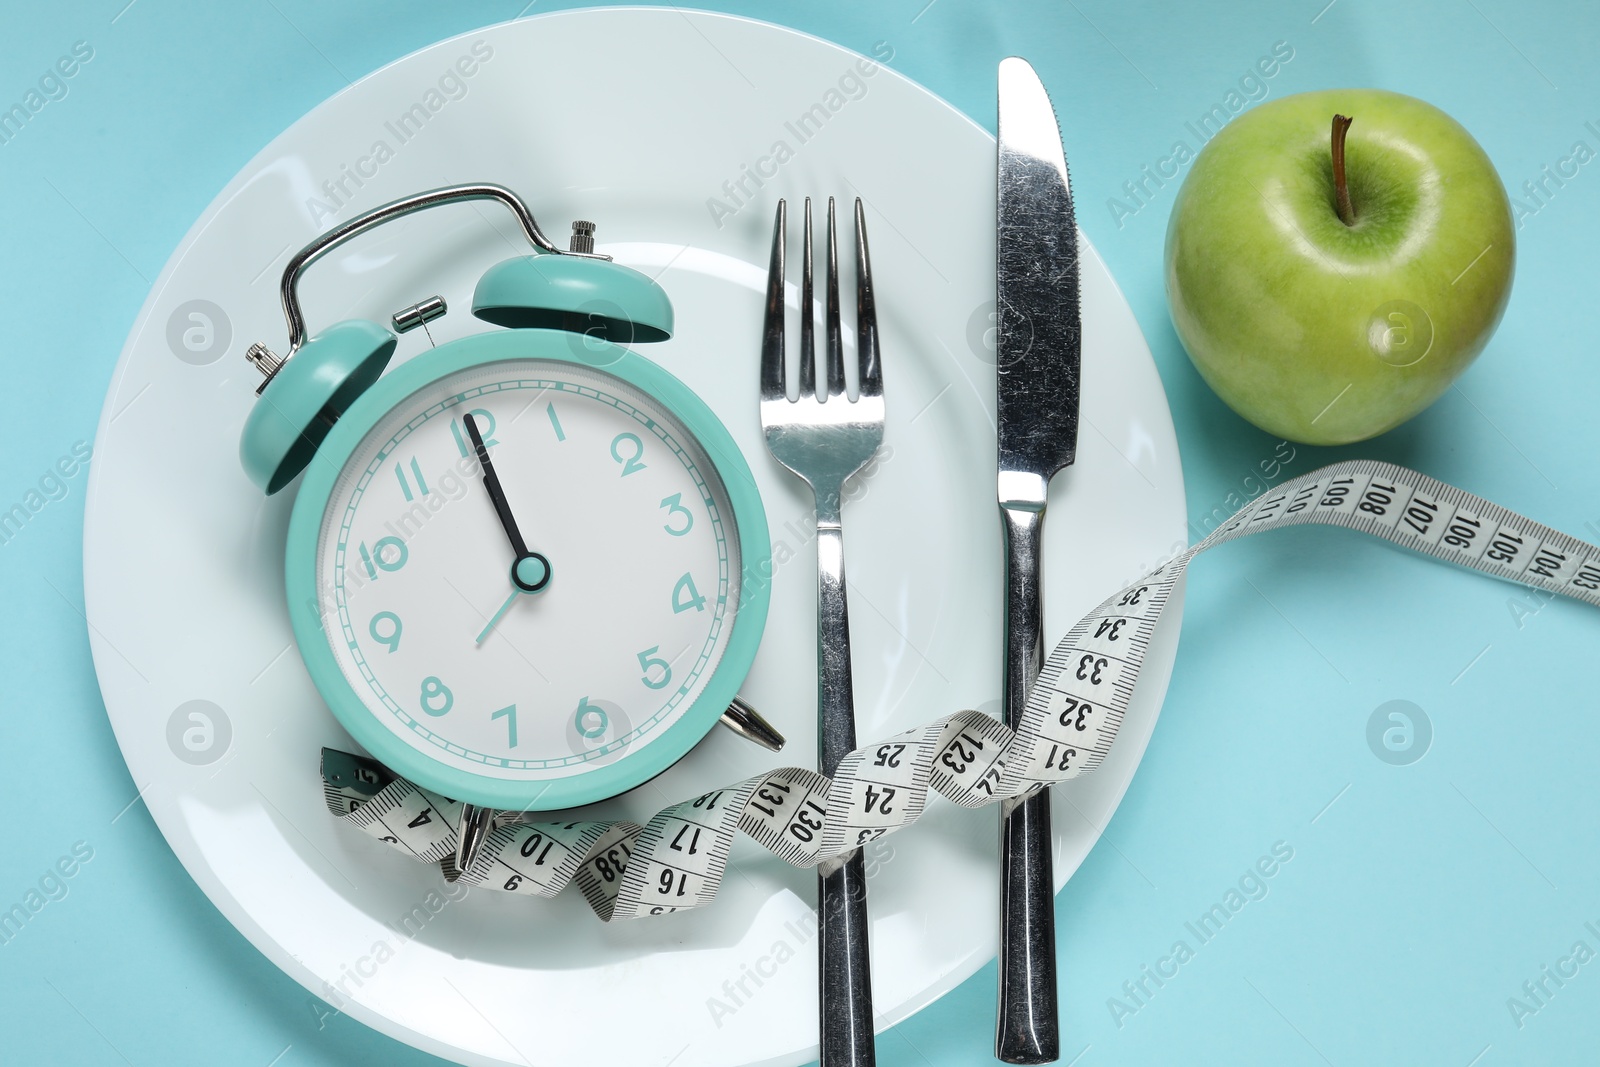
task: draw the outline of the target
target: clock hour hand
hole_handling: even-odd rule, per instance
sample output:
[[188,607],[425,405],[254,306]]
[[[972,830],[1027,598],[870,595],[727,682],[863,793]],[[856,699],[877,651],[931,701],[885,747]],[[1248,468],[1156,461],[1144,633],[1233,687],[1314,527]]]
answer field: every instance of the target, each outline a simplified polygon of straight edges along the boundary
[[486,446],[471,414],[465,414],[463,420],[483,472],[482,481],[515,555],[511,570],[511,579],[515,587],[524,592],[538,592],[548,584],[551,574],[548,558],[539,553],[530,551],[516,523]]

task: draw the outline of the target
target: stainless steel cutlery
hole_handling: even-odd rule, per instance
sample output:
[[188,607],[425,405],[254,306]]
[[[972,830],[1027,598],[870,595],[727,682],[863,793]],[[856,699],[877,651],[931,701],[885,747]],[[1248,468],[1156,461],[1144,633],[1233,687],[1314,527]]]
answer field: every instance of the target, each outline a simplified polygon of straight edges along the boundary
[[[1074,461],[1078,422],[1081,344],[1077,235],[1072,196],[1056,116],[1038,75],[1026,61],[1013,57],[1000,63],[997,180],[997,484],[1006,542],[1003,706],[1007,725],[1017,727],[1043,659],[1040,560],[1041,535],[1050,478]],[[1045,1063],[1059,1058],[1050,803],[1047,789],[1003,806],[1001,845],[1001,916],[996,1056],[1010,1063]]]
[[[873,456],[883,439],[885,410],[866,230],[861,200],[855,202],[858,396],[849,398],[840,317],[836,224],[833,198],[828,201],[823,362],[820,394],[814,331],[812,223],[811,202],[805,199],[798,398],[788,397],[785,314],[786,202],[779,200],[769,269],[760,370],[760,414],[770,454],[809,485],[815,497],[819,578],[817,645],[820,771],[828,776],[856,745],[841,506],[843,484]],[[866,1067],[874,1062],[872,997],[869,962],[865,870],[859,849],[819,866],[820,1061],[823,1067]]]

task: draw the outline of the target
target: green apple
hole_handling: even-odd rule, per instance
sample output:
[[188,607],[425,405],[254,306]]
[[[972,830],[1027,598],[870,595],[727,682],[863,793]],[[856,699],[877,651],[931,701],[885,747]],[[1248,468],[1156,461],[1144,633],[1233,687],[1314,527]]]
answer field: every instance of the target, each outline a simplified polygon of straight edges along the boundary
[[1489,158],[1468,131],[1440,110],[1415,98],[1378,90],[1334,90],[1300,94],[1264,104],[1229,123],[1200,152],[1176,199],[1166,235],[1165,280],[1174,326],[1196,368],[1219,396],[1239,414],[1273,435],[1308,444],[1343,444],[1373,437],[1407,420],[1436,400],[1483,349],[1507,306],[1515,265],[1514,226],[1507,195]]

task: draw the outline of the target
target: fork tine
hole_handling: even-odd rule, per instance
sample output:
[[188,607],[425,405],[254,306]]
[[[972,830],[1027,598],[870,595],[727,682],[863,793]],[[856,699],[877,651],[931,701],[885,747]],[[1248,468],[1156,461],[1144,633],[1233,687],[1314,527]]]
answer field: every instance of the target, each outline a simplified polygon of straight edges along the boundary
[[813,253],[813,229],[811,199],[808,195],[804,203],[803,270],[801,300],[801,330],[800,381],[799,394],[801,398],[816,399],[816,377]]
[[785,302],[784,269],[786,254],[786,202],[780,198],[777,208],[769,271],[761,354],[760,380],[761,400],[772,400],[787,395],[784,365],[785,351]]
[[868,244],[862,200],[858,197],[855,202],[858,343],[859,371],[859,394],[864,397],[876,397],[882,395],[882,382],[879,343]]
[[828,202],[827,267],[826,290],[827,300],[825,324],[827,357],[826,378],[826,398],[842,395],[845,391],[845,383],[839,300],[837,243],[834,197],[830,197]]

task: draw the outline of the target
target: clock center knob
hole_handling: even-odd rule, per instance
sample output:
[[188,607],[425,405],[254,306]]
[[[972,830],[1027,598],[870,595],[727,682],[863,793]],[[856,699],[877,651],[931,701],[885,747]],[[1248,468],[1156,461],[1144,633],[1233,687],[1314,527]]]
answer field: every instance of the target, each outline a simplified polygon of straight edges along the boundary
[[511,574],[512,580],[516,587],[526,593],[533,593],[541,591],[550,583],[552,572],[548,559],[540,553],[531,552],[518,558],[512,566]]

